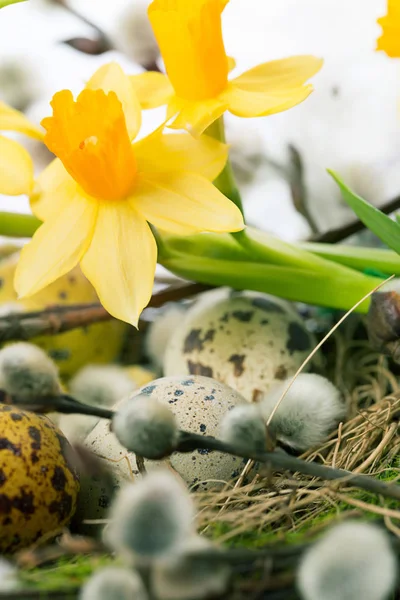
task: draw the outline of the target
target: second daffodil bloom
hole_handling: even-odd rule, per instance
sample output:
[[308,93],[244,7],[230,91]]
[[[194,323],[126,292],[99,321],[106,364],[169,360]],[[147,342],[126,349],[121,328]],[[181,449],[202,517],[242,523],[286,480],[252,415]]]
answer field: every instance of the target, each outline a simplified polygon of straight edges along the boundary
[[[7,137],[0,135],[0,194],[13,195],[27,194],[31,192],[33,181],[34,170],[32,160],[29,154],[25,148],[17,142]],[[42,139],[43,135],[39,129],[29,122],[29,120],[21,113],[0,101],[0,131],[11,131],[18,132],[37,139]]]
[[241,214],[237,207],[218,191],[211,183],[223,168],[227,159],[227,147],[206,136],[197,141],[187,134],[163,134],[161,129],[133,144],[141,123],[140,106],[128,77],[115,62],[100,68],[89,81],[75,101],[69,89],[56,93],[52,100],[53,114],[42,122],[47,132],[43,141],[57,157],[39,177],[36,193],[32,200],[32,211],[44,222],[23,250],[16,273],[15,286],[20,296],[32,295],[73,268],[78,263],[95,288],[103,305],[113,316],[136,325],[141,312],[151,297],[157,254],[157,246],[148,222],[163,230],[178,234],[187,234],[203,231],[225,232],[241,230],[244,226]]
[[130,77],[144,108],[152,108],[164,104],[168,104],[168,117],[176,116],[170,127],[187,130],[194,135],[199,135],[227,110],[240,117],[259,117],[287,110],[305,100],[312,91],[312,86],[304,83],[322,67],[322,60],[312,56],[298,56],[264,63],[229,81],[228,74],[235,61],[227,57],[222,37],[221,14],[229,0],[153,0],[148,9],[148,15],[161,51],[168,77],[160,73],[146,73]]
[[388,0],[387,9],[387,15],[378,19],[378,23],[382,28],[382,34],[377,41],[377,50],[383,50],[390,58],[396,58],[400,57],[400,0]]

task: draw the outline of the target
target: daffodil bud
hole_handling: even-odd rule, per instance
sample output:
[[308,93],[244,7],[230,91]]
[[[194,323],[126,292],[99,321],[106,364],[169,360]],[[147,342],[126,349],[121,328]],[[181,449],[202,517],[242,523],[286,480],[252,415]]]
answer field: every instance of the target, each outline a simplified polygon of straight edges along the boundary
[[[339,390],[325,378],[316,374],[300,374],[296,379],[281,402],[276,412],[273,416],[270,426],[271,432],[282,442],[296,449],[304,450],[322,443],[334,429],[338,423],[345,415],[345,406],[340,396]],[[266,422],[283,393],[292,379],[288,379],[275,387],[263,396],[260,402],[260,409]]]
[[354,521],[348,521],[333,528],[309,549],[302,558],[297,575],[298,587],[303,600],[352,600],[356,599],[369,600],[386,600],[395,585],[397,574],[397,562],[388,537],[386,533],[375,525]]
[[128,4],[128,7],[122,14],[117,24],[117,29],[114,42],[116,49],[120,51],[136,63],[147,69],[153,68],[159,56],[159,49],[149,20],[147,14],[147,9],[149,4],[149,0],[137,0]]
[[145,394],[139,394],[130,398],[119,408],[112,421],[113,431],[121,444],[130,451],[149,459],[158,459],[169,455],[174,450],[178,434],[178,426],[174,415],[167,407]]
[[257,405],[248,404],[235,407],[226,413],[221,423],[220,430],[222,439],[226,442],[250,452],[262,452],[266,450],[266,426],[259,408]]
[[106,541],[117,551],[139,561],[168,557],[170,553],[179,551],[186,541],[193,533],[193,525],[194,511],[192,501],[188,492],[177,476],[165,471],[154,471],[136,483],[128,485],[120,490],[112,507],[110,516],[111,520],[107,533]]
[[117,567],[106,567],[94,573],[83,586],[80,592],[79,600],[148,600],[148,595],[140,577],[135,571]]
[[153,366],[158,372],[162,373],[163,369],[164,357],[167,345],[172,334],[181,323],[185,312],[185,307],[180,304],[168,304],[156,315],[156,319],[149,324],[145,339],[145,351]]
[[32,344],[23,342],[19,342],[5,347],[0,352],[0,388],[12,397],[17,402],[26,403],[41,398],[59,395],[61,391],[57,367],[42,349]]
[[222,561],[215,560],[215,556],[208,556],[208,550],[214,547],[210,542],[199,536],[193,536],[187,543],[184,549],[180,553],[172,555],[166,560],[158,563],[154,566],[152,580],[152,587],[158,600],[197,600],[222,595],[227,589],[231,573],[229,566]]
[[[109,365],[88,365],[79,371],[70,382],[69,387],[72,396],[80,402],[94,406],[98,406],[111,407],[119,401],[130,394],[136,387],[134,383],[121,367]],[[65,414],[60,417],[59,422],[59,426],[69,440],[82,441],[98,422],[99,418],[86,415],[69,415]]]

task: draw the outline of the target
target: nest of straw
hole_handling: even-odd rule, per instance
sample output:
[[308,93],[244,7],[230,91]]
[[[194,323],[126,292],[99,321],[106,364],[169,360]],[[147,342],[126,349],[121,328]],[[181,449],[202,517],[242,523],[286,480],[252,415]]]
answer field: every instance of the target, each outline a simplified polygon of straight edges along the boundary
[[[261,470],[245,485],[234,481],[226,484],[223,489],[196,493],[200,530],[221,542],[235,545],[262,546],[273,541],[289,542],[311,537],[334,521],[349,517],[380,518],[391,532],[400,537],[400,512],[395,502],[332,482],[326,482],[298,474],[272,474],[266,470]],[[342,392],[348,408],[348,417],[322,446],[302,455],[306,460],[317,461],[329,466],[346,469],[354,473],[363,473],[394,482],[399,478],[400,471],[398,425],[398,417],[400,413],[400,387],[396,377],[389,369],[387,359],[378,353],[372,352],[367,340],[355,341],[353,327],[347,327],[343,332],[335,334],[332,355],[327,368],[328,374]]]

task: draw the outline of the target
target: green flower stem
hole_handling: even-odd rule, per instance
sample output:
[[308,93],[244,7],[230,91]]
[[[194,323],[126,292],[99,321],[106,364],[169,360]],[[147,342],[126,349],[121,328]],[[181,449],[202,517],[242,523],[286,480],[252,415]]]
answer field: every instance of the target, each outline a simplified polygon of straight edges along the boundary
[[39,227],[42,224],[41,221],[32,215],[4,212],[0,212],[0,235],[5,236],[19,238],[17,237],[25,238],[32,237],[35,232]]
[[[289,244],[280,241],[272,236],[255,229],[248,228],[231,234],[233,238],[251,257],[252,261],[263,262],[286,265],[295,265],[302,267],[320,269],[325,269],[329,268],[327,262],[305,251],[301,252],[298,248]],[[243,214],[243,208],[240,193],[237,187],[232,167],[229,158],[223,170],[214,182],[214,185],[228,198],[237,205]],[[206,134],[213,138],[225,143],[225,133],[223,117],[219,117],[206,131]]]
[[[320,271],[275,265],[242,261],[239,266],[237,261],[185,255],[176,255],[160,261],[165,267],[177,275],[197,282],[220,286],[225,285],[236,289],[251,290],[269,293],[291,300],[346,310],[350,309],[355,304],[365,295],[374,289],[382,280],[378,278],[367,276],[355,271],[343,267],[340,275],[333,270]],[[368,299],[358,309],[361,313],[366,313],[370,304]]]
[[368,269],[374,269],[388,275],[394,274],[400,276],[400,257],[396,252],[389,250],[361,247],[331,244],[307,243],[302,243],[297,246],[301,250],[313,253],[319,257],[333,261],[354,269],[361,271]]
[[[226,165],[214,182],[214,185],[228,198],[238,207],[243,215],[243,209],[241,197],[235,181],[234,175],[231,163],[228,157]],[[226,143],[223,115],[212,124],[209,126],[205,133],[211,137],[221,142]]]
[[6,6],[22,2],[27,1],[25,0],[0,0],[0,9],[6,7]]

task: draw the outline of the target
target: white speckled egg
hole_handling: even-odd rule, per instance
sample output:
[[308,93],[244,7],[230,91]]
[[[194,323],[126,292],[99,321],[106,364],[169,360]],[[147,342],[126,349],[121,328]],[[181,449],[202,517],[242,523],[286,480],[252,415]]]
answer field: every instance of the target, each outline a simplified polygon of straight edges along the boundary
[[211,377],[228,385],[239,392],[249,401],[256,400],[260,392],[267,392],[273,384],[293,375],[316,344],[316,340],[306,329],[301,319],[291,304],[276,297],[256,292],[238,292],[226,289],[207,292],[188,310],[182,323],[172,336],[167,346],[164,363],[164,375],[169,376],[186,373]]
[[[133,399],[137,394],[145,394],[168,406],[176,416],[180,428],[203,435],[217,436],[221,419],[226,412],[236,406],[245,403],[245,399],[235,391],[227,386],[208,377],[196,376],[177,376],[157,379],[131,394]],[[176,453],[163,462],[145,460],[144,465],[147,471],[164,464],[168,468],[172,468],[180,474],[189,487],[199,485],[199,489],[205,489],[215,485],[215,480],[225,482],[239,475],[246,461],[240,458],[217,452],[200,449],[190,453]],[[101,420],[89,434],[85,441],[86,447],[105,460],[112,473],[116,487],[127,481],[132,481],[139,473],[135,454],[127,452],[110,430],[108,421]],[[97,519],[104,517],[108,503],[107,492],[93,479],[88,487],[83,485],[79,510],[80,518]],[[122,401],[129,402],[129,398]],[[203,483],[207,479],[209,483]]]

